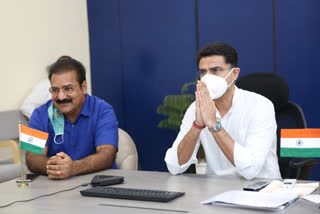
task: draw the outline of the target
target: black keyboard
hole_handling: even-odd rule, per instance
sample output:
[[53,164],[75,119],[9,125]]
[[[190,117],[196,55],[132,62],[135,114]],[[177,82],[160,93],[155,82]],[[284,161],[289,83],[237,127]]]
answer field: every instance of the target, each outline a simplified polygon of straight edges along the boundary
[[135,200],[150,201],[163,202],[167,202],[172,200],[185,194],[184,192],[175,192],[169,191],[151,190],[140,189],[124,188],[112,187],[102,186],[97,186],[89,189],[83,190],[79,192],[84,196],[98,197],[111,198],[124,199]]

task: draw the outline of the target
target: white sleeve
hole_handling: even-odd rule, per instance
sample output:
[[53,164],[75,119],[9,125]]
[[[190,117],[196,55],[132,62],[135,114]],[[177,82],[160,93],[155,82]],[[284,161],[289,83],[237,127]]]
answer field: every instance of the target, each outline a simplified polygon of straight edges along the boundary
[[182,165],[179,165],[178,161],[177,150],[179,144],[187,133],[189,132],[195,119],[195,102],[190,105],[185,114],[181,124],[179,133],[171,148],[168,149],[165,157],[165,161],[167,165],[167,167],[170,173],[174,175],[182,173],[187,170],[190,165],[197,162],[197,158],[196,157],[200,144],[200,140],[198,139],[195,149],[191,157],[188,162]]
[[50,85],[51,85],[49,80],[41,80],[33,89],[30,95],[25,99],[23,105],[22,103],[21,109],[22,113],[29,118],[30,118],[34,109],[45,103],[49,100],[51,99],[51,95],[49,91]]
[[238,172],[245,178],[249,180],[253,179],[258,175],[265,164],[266,163],[268,154],[270,154],[276,145],[274,142],[276,139],[276,131],[277,125],[276,125],[274,108],[272,103],[268,100],[265,102],[259,103],[248,119],[250,124],[248,130],[246,134],[246,140],[245,144],[240,144],[235,141],[234,150],[234,162]]

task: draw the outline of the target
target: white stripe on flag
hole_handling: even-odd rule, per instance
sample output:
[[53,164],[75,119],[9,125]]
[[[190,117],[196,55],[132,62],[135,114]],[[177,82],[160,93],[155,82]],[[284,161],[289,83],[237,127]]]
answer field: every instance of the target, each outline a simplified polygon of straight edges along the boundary
[[44,148],[46,143],[46,140],[45,140],[38,138],[28,135],[24,134],[25,133],[20,133],[20,141],[24,141],[23,142],[31,144],[39,147]]
[[320,148],[320,138],[281,138],[281,148]]

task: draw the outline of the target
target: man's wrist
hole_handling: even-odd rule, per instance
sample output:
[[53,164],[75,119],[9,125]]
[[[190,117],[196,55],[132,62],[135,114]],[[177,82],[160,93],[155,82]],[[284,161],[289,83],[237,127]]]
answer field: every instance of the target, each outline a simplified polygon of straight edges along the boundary
[[198,125],[195,120],[193,123],[193,126],[197,129],[201,130],[205,128],[206,126],[203,125],[203,126]]
[[69,176],[74,176],[78,174],[76,171],[77,166],[76,168],[77,163],[76,162],[78,161],[72,161],[71,166],[71,175]]
[[220,120],[216,120],[214,124],[210,126],[208,126],[208,130],[211,132],[217,132],[221,130],[223,129],[221,128],[223,128]]
[[216,120],[212,121],[209,121],[206,125],[207,127],[211,127],[214,126],[215,122],[216,124]]

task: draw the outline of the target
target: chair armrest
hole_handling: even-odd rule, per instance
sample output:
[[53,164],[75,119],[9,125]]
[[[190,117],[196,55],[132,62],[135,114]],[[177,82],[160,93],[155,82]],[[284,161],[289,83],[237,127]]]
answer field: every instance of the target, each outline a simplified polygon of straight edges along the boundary
[[312,165],[318,164],[318,160],[314,159],[304,158],[295,158],[291,159],[289,163],[290,167],[297,168],[309,166],[314,166]]
[[289,165],[292,169],[293,168],[297,169],[296,179],[303,180],[308,180],[310,175],[311,169],[313,165],[318,164],[318,160],[306,158],[294,158],[290,160]]
[[7,140],[9,141],[0,141],[0,147],[11,147],[13,154],[13,160],[15,164],[19,164],[20,163],[19,148],[19,147],[16,141],[12,140]]

